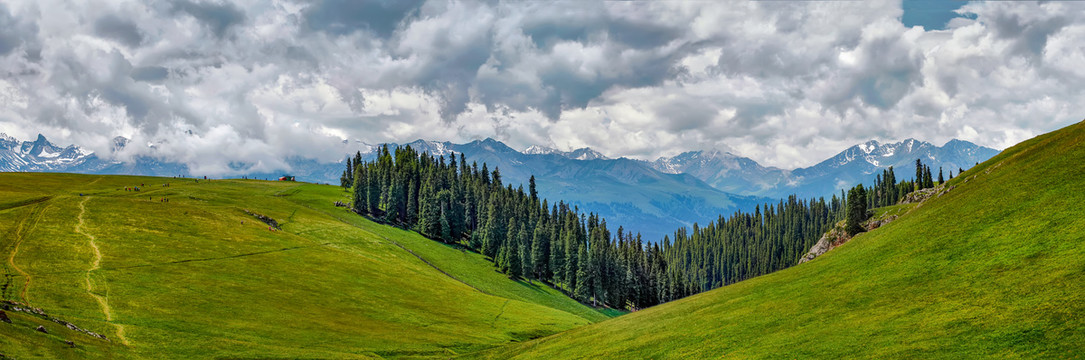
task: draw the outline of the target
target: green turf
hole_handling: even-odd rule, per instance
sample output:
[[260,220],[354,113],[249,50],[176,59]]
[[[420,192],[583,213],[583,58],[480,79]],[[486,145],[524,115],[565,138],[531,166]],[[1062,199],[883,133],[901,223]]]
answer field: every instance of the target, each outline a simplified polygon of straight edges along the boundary
[[[338,187],[295,183],[234,180],[204,181],[139,177],[56,174],[0,173],[0,241],[3,299],[28,303],[52,315],[108,337],[113,341],[100,341],[30,315],[13,313],[15,324],[0,323],[0,354],[20,359],[105,357],[120,358],[347,358],[454,355],[556,333],[615,315],[597,311],[569,299],[553,289],[511,281],[497,273],[480,255],[445,246],[409,232],[377,224],[332,205],[347,195]],[[245,213],[245,209],[272,217],[282,223],[282,231],[274,231]],[[33,332],[33,321],[47,324],[50,335]],[[144,183],[143,192],[124,191],[124,187]],[[75,340],[77,347],[69,348],[62,340]]]
[[[504,358],[828,358],[936,358],[959,359],[990,358],[1085,358],[1085,216],[1085,179],[1081,177],[1085,160],[1085,124],[1079,124],[1023,142],[949,182],[955,189],[903,214],[898,220],[861,236],[806,264],[549,337],[472,354],[481,357]],[[881,211],[902,211],[902,206]]]

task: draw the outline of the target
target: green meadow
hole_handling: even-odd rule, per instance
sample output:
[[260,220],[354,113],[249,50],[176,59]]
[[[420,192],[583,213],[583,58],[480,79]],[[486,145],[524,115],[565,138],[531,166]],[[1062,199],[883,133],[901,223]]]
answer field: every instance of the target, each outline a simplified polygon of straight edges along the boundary
[[[585,306],[542,284],[509,280],[479,254],[424,238],[411,231],[378,224],[333,204],[350,200],[344,190],[335,186],[244,180],[205,180],[60,174],[0,173],[0,273],[0,297],[11,304],[42,309],[48,315],[108,338],[103,340],[27,312],[6,311],[12,323],[0,323],[0,355],[20,359],[110,358],[121,359],[196,358],[594,358],[1082,358],[1085,354],[1085,179],[1080,178],[1085,157],[1085,124],[1078,124],[1022,143],[944,184],[943,193],[924,202],[873,209],[877,217],[899,216],[897,220],[852,240],[808,263],[626,315]],[[281,229],[272,228],[249,213],[275,218]]]
[[[299,183],[240,180],[211,180],[62,174],[0,173],[0,232],[2,299],[42,309],[46,314],[107,337],[106,341],[72,330],[37,315],[7,310],[12,323],[0,323],[0,354],[14,358],[358,358],[429,356],[446,357],[553,334],[618,315],[587,307],[546,286],[509,280],[480,255],[426,239],[416,233],[375,223],[333,204],[348,200],[347,193],[339,187]],[[276,219],[282,230],[273,229],[245,211]],[[48,334],[35,331],[36,326],[44,326]],[[141,185],[141,192],[124,190]]]
[[895,358],[924,359],[1033,358],[1072,359],[1085,357],[1085,179],[1082,175],[1085,162],[1085,124],[1079,124],[1020,143],[947,183],[953,189],[918,206],[904,205],[875,210],[878,215],[901,215],[899,220],[856,238],[812,262],[606,321],[543,338],[472,354],[484,358],[713,358],[798,359]]

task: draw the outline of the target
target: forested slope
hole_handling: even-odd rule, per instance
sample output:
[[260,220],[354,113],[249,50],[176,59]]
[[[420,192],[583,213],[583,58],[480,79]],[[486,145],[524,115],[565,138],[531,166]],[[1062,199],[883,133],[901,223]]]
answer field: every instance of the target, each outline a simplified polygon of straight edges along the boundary
[[1085,124],[1079,124],[1020,143],[947,183],[943,195],[934,197],[888,225],[860,235],[840,247],[808,263],[575,330],[475,355],[496,358],[909,358],[1076,358],[1085,352],[1085,223],[1085,180],[1080,175],[1085,156]]

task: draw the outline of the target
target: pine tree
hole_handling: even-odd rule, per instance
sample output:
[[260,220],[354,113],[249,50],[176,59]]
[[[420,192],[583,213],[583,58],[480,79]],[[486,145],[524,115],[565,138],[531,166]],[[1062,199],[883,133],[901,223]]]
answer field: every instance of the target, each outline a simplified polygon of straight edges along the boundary
[[940,166],[938,176],[938,184],[940,185],[944,183],[943,172],[942,174],[942,169]]
[[[495,167],[492,173],[492,181],[493,186],[497,188],[501,188],[502,184],[501,176],[498,168],[496,167]],[[485,169],[485,164],[484,167]]]
[[532,250],[534,247],[532,244],[532,237],[528,233],[525,226],[521,225],[518,234],[518,242],[520,255],[521,267],[520,275],[530,283],[534,276],[534,269],[535,265]]
[[357,166],[354,170],[352,189],[353,194],[352,209],[357,213],[362,214],[367,212],[366,195],[366,177],[365,168],[362,166]]
[[441,211],[440,220],[439,222],[441,238],[443,242],[450,244],[454,242],[454,240],[448,218],[448,211]]
[[861,184],[849,190],[847,201],[848,205],[846,218],[845,229],[848,234],[852,236],[861,232],[865,231],[861,223],[867,219],[866,196],[866,192]]
[[549,233],[550,233],[548,224],[540,222],[536,227],[533,235],[531,252],[532,262],[532,267],[531,271],[535,278],[544,278],[547,272],[548,266],[547,262],[550,260],[548,249],[550,244]]
[[578,278],[579,263],[582,247],[575,239],[576,236],[573,229],[567,227],[565,234],[566,239],[565,240],[565,274],[564,276],[567,290],[571,292],[575,292]]
[[538,201],[538,195],[536,187],[536,181],[534,175],[531,175],[529,179],[529,187],[530,197],[533,202],[533,203]]
[[506,223],[497,204],[499,200],[495,197],[491,197],[488,207],[487,224],[483,232],[482,247],[483,254],[494,259],[499,249],[503,247],[506,234]]
[[437,194],[432,193],[432,186],[428,184],[422,186],[422,196],[420,205],[419,218],[417,229],[423,235],[433,238],[440,236],[441,224],[439,203]]
[[346,159],[346,169],[342,174],[340,179],[341,183],[341,186],[345,188],[350,187],[355,183],[353,176],[354,169],[355,167],[349,155]]
[[931,172],[929,166],[925,166],[924,171],[924,188],[932,188],[934,187]]
[[585,302],[589,299],[591,292],[590,286],[593,282],[589,277],[590,270],[589,265],[588,255],[584,245],[581,243],[577,251],[577,258],[580,259],[576,272],[576,276],[577,280],[575,285],[574,294],[576,299]]
[[916,185],[915,190],[919,190],[923,189],[923,183],[924,175],[923,177],[924,172],[923,171],[924,167],[919,159],[917,157],[915,165],[916,165],[915,184]]
[[507,258],[507,273],[510,278],[516,278],[521,276],[522,266],[520,256],[520,238],[519,233],[523,231],[517,225],[516,218],[510,218],[508,222],[508,233],[506,239],[505,249]]
[[368,211],[367,212],[372,216],[377,216],[379,211],[379,205],[381,196],[380,187],[380,174],[377,173],[377,167],[370,166],[367,172],[368,175],[366,180],[367,184],[367,192],[366,199]]

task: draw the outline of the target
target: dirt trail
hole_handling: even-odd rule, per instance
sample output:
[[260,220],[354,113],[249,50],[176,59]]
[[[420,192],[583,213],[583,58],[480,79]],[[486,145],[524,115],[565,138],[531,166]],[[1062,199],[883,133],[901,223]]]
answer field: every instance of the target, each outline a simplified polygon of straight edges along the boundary
[[[14,260],[19,251],[20,246],[26,236],[27,231],[37,225],[44,213],[45,207],[39,208],[36,218],[33,210],[21,221],[15,232],[15,239],[13,249],[8,259],[9,265],[24,278],[24,283],[20,291],[19,296],[20,301],[25,304],[29,304],[27,296],[28,289],[32,279],[32,276],[24,271],[16,265]],[[26,223],[31,222],[29,226]]]
[[125,335],[125,330],[124,326],[113,322],[112,310],[108,303],[108,291],[107,296],[103,296],[96,294],[91,277],[92,272],[101,268],[100,265],[102,259],[102,255],[100,250],[96,243],[96,238],[83,230],[85,223],[84,221],[85,205],[91,199],[88,195],[83,201],[79,203],[80,212],[78,216],[78,221],[74,231],[87,237],[95,256],[92,265],[86,272],[86,280],[87,293],[94,298],[101,308],[107,322],[111,323],[116,329],[117,338],[125,345],[131,345]]

